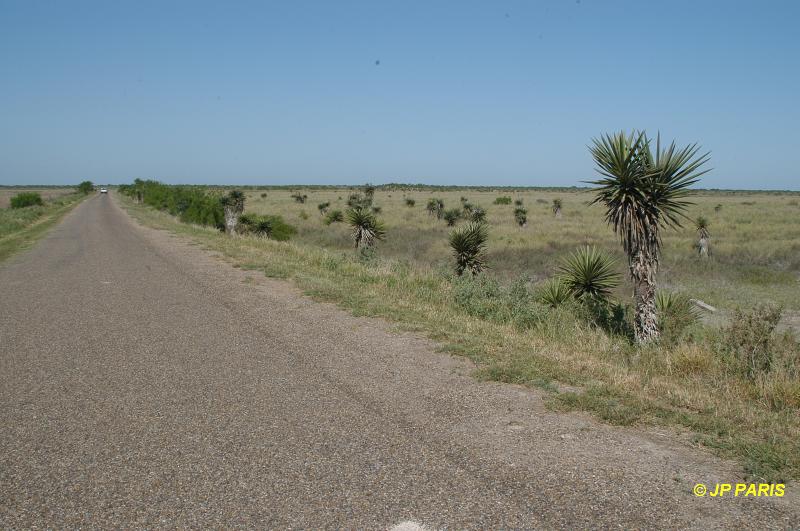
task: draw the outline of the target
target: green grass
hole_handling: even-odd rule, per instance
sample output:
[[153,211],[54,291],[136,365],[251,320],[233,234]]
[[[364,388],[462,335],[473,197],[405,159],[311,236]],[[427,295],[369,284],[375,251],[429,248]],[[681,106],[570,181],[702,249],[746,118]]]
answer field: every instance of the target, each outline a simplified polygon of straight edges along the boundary
[[[549,204],[537,203],[535,198],[549,198],[545,192],[526,191],[520,194],[537,222],[522,230],[513,226],[513,211],[502,204],[491,208],[496,191],[482,196],[471,191],[435,192],[455,204],[462,195],[490,210],[495,249],[493,274],[481,286],[452,278],[444,223],[431,220],[424,211],[425,193],[405,193],[416,198],[416,208],[406,207],[402,192],[377,192],[389,229],[388,242],[378,245],[382,258],[364,261],[353,251],[346,227],[323,225],[320,215],[306,206],[290,203],[289,190],[272,191],[263,200],[257,190],[248,195],[247,211],[278,214],[300,227],[299,241],[281,242],[252,238],[229,238],[215,230],[183,224],[163,213],[124,201],[127,208],[141,222],[186,236],[223,255],[239,266],[291,281],[317,300],[334,302],[354,314],[383,317],[440,342],[443,350],[475,360],[479,378],[533,386],[547,391],[549,406],[558,411],[583,410],[618,425],[656,424],[686,428],[695,434],[692,441],[722,455],[739,459],[750,477],[772,480],[800,477],[800,386],[796,370],[799,365],[791,350],[784,351],[786,367],[756,381],[738,375],[712,347],[720,335],[712,330],[699,331],[693,341],[638,350],[621,337],[610,335],[581,319],[572,309],[547,310],[528,300],[524,283],[507,281],[522,272],[541,279],[549,276],[563,253],[573,250],[572,243],[590,243],[613,250],[616,243],[595,220],[587,221],[591,211],[581,212],[586,195],[554,194],[564,201],[564,218],[553,220]],[[725,295],[708,302],[744,301],[735,287],[742,272],[761,267],[779,274],[775,279],[783,289],[796,291],[780,274],[793,269],[771,261],[786,254],[777,242],[796,229],[796,222],[785,216],[772,222],[774,234],[764,235],[768,242],[742,242],[765,258],[761,263],[734,264],[735,273],[720,273]],[[665,241],[667,256],[688,246],[686,256],[664,260],[673,267],[672,282],[685,278],[697,284],[682,284],[684,289],[705,286],[690,274],[695,270],[714,279],[713,268],[725,269],[724,261],[752,255],[725,251],[727,244],[720,243],[720,255],[710,264],[700,264],[691,253],[691,235],[687,232],[684,243],[678,234]],[[347,190],[306,191],[311,202],[347,200]],[[700,196],[704,206],[730,200],[730,210],[738,209],[742,196]],[[779,203],[790,209],[786,197],[751,195],[748,200]],[[761,298],[770,296],[763,283],[746,286]],[[500,258],[511,257],[526,268],[513,269]],[[311,214],[305,223],[298,213],[307,210]],[[781,296],[779,287],[770,285],[776,296]],[[409,240],[416,230],[416,246]]]
[[0,208],[0,262],[17,252],[27,248],[43,235],[86,196],[82,194],[63,195],[63,196],[47,201],[41,206],[33,206],[22,208]]

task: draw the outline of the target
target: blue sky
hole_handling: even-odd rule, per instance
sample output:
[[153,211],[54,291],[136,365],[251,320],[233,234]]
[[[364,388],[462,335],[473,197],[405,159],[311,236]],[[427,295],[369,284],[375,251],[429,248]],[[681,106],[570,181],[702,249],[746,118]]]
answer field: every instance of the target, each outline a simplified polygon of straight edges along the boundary
[[595,176],[586,147],[593,137],[610,130],[641,128],[684,143],[698,142],[712,153],[713,172],[703,178],[702,187],[800,189],[798,126],[800,119],[800,2],[564,1],[280,1],[158,2],[0,0],[0,184],[73,183],[86,179],[102,183],[128,182],[137,176],[176,183],[305,184],[416,182],[435,184],[571,186]]

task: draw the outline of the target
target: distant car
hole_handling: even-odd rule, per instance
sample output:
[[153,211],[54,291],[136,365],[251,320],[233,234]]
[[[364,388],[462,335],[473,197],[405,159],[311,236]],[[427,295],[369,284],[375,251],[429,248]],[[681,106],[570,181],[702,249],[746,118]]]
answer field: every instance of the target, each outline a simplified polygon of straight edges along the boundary
[[105,188],[100,188],[100,193],[106,193],[109,191]]

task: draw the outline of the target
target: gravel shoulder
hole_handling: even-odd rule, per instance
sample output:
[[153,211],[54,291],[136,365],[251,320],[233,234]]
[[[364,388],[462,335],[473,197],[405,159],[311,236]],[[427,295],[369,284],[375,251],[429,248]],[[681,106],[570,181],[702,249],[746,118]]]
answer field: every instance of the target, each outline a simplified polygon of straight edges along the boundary
[[695,483],[739,482],[741,468],[688,445],[675,431],[611,427],[584,415],[548,412],[538,391],[473,379],[469,361],[438,352],[435,342],[396,330],[381,319],[354,317],[332,305],[314,302],[285,282],[235,268],[192,242],[135,224],[111,197],[96,197],[78,206],[36,247],[0,265],[0,404],[4,429],[0,435],[0,526],[5,527],[212,527],[386,528],[410,519],[432,528],[721,527],[756,523],[769,528],[800,527],[800,499],[793,484],[783,498],[697,498],[691,493]]

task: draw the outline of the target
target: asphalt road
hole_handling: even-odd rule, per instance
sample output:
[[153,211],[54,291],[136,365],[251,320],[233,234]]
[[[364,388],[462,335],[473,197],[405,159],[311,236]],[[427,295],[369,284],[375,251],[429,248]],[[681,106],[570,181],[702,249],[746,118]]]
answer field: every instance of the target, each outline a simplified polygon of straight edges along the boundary
[[88,199],[36,246],[0,265],[0,524],[2,528],[146,527],[387,528],[408,520],[433,528],[718,527],[744,524],[787,528],[800,526],[794,486],[783,499],[698,499],[690,493],[695,482],[738,481],[742,470],[688,445],[684,439],[666,431],[613,428],[583,415],[548,413],[538,393],[514,386],[474,381],[467,362],[435,351],[435,344],[409,333],[397,333],[381,320],[353,317],[332,306],[311,302],[285,283],[237,269],[168,234],[136,225],[109,195]]

